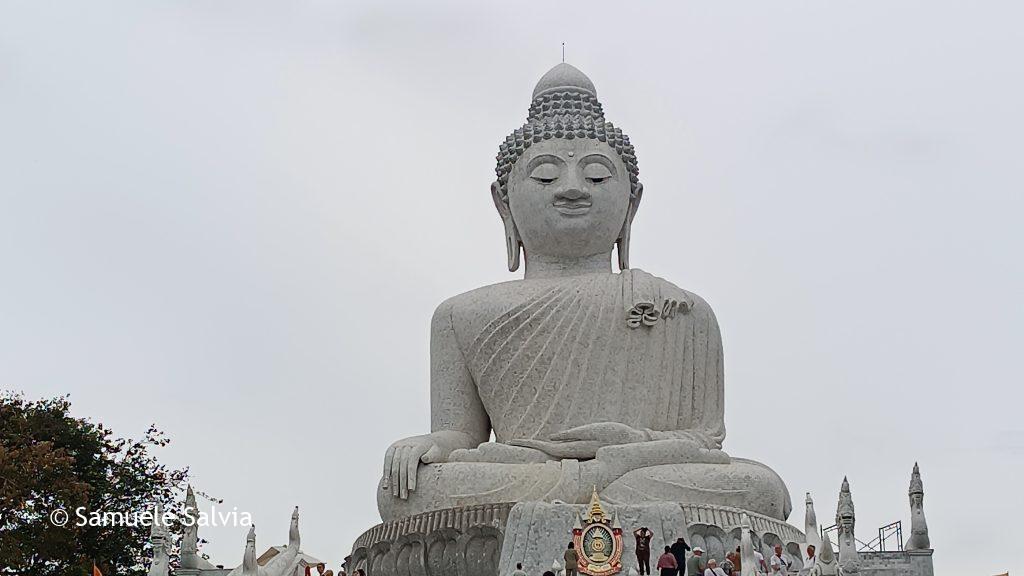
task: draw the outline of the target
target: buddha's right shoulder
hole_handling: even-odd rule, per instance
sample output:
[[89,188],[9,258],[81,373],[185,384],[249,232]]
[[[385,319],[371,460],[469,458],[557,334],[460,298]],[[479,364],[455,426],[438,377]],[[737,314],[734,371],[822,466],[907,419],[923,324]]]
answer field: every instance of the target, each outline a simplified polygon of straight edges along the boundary
[[440,319],[449,318],[452,324],[463,324],[494,312],[500,313],[507,306],[510,299],[522,290],[522,280],[513,280],[505,282],[484,286],[462,293],[444,300],[436,309],[434,313],[435,322]]

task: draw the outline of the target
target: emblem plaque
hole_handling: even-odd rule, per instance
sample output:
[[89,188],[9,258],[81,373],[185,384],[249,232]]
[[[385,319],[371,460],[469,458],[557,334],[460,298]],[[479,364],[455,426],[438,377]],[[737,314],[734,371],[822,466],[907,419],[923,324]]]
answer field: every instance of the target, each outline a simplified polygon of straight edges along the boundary
[[586,519],[578,513],[573,530],[573,541],[579,557],[577,569],[580,574],[592,576],[607,576],[619,573],[621,569],[621,559],[623,550],[622,530],[618,520],[617,513],[610,519],[594,489]]

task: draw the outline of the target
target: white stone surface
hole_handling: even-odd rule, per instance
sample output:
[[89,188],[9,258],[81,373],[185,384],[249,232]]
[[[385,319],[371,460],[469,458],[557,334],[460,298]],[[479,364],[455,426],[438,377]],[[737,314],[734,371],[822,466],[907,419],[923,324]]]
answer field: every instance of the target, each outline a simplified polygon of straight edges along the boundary
[[[634,150],[626,135],[606,121],[593,83],[574,67],[561,63],[544,76],[536,87],[528,121],[502,144],[492,195],[503,223],[510,269],[516,270],[525,255],[525,279],[488,286],[451,298],[437,307],[431,327],[431,433],[397,441],[387,450],[377,503],[383,520],[392,521],[437,509],[483,504],[530,501],[585,503],[595,485],[604,498],[624,505],[652,502],[693,502],[735,507],[784,520],[792,508],[787,488],[771,469],[752,461],[731,458],[721,450],[724,437],[724,364],[720,331],[712,308],[700,297],[648,273],[628,267],[632,223],[643,194]],[[611,271],[611,257],[617,247],[620,273]]]
[[[289,529],[289,541],[284,551],[274,556],[263,566],[258,566],[255,572],[251,574],[248,571],[246,560],[243,560],[243,564],[230,571],[227,576],[291,576],[294,572],[299,563],[300,546],[301,542],[298,523],[299,519],[299,512],[297,506],[292,513]],[[246,545],[244,558],[248,558],[250,542],[250,537],[253,548],[253,561],[255,565],[255,527],[252,527]]]
[[168,529],[163,523],[164,514],[162,505],[157,504],[155,512],[155,519],[150,528],[150,542],[152,549],[152,554],[151,563],[146,576],[168,576],[170,568],[170,556],[174,545],[173,538]]
[[[502,548],[499,574],[503,576],[511,574],[517,563],[522,563],[526,572],[539,574],[550,567],[553,561],[560,561],[568,543],[572,538],[572,529],[577,513],[584,513],[584,506],[535,502],[526,502],[515,505],[510,515]],[[623,540],[624,550],[622,561],[624,570],[630,567],[636,568],[635,541],[630,527],[648,526],[654,534],[651,544],[652,564],[665,546],[669,545],[680,536],[686,537],[686,521],[681,506],[668,503],[632,506],[615,506],[614,511],[623,527]]]
[[837,506],[836,521],[838,528],[839,550],[839,561],[844,573],[850,574],[860,571],[860,561],[855,534],[855,511],[848,479],[844,477],[841,487]]
[[821,550],[822,541],[814,507],[813,500],[810,493],[807,492],[805,502],[805,524],[804,531],[806,538],[806,544],[815,546],[816,550]]
[[747,514],[743,514],[741,524],[740,550],[741,558],[741,576],[759,576],[758,563],[754,551],[755,551],[751,531],[751,523]]
[[817,552],[817,560],[814,567],[810,569],[809,576],[838,576],[840,573],[840,567],[829,538],[825,538],[822,542]]
[[905,550],[927,550],[931,548],[930,538],[923,508],[924,491],[919,468],[917,463],[915,463],[912,473],[909,491],[909,496],[911,512],[911,525],[910,536],[905,546]]

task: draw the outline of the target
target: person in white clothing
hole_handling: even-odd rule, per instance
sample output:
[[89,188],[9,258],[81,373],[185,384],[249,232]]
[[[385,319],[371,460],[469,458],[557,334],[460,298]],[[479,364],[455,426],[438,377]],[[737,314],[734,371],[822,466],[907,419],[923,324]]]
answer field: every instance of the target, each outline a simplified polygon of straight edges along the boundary
[[725,572],[722,568],[718,567],[717,562],[714,558],[708,561],[707,567],[704,572],[704,576],[727,576]]
[[756,559],[755,571],[759,576],[766,575],[768,571],[767,565],[763,555],[760,551],[754,550],[755,561]]
[[787,574],[790,563],[782,554],[782,546],[777,544],[774,548],[775,554],[771,557],[770,566],[772,576],[784,576]]
[[521,562],[516,564],[516,568],[511,574],[511,576],[528,576],[526,572],[523,570]]
[[817,562],[816,549],[814,545],[808,545],[806,551],[806,556],[803,561],[803,566],[800,571],[800,575],[808,575]]

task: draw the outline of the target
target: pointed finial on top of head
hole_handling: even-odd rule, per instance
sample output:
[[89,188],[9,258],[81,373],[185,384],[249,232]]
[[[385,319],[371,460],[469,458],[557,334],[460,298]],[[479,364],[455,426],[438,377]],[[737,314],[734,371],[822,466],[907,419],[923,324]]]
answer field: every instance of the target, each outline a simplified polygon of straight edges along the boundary
[[575,92],[584,92],[596,98],[596,89],[592,81],[581,71],[570,64],[563,62],[553,67],[543,75],[536,85],[532,95],[534,99],[547,93],[568,91]]

